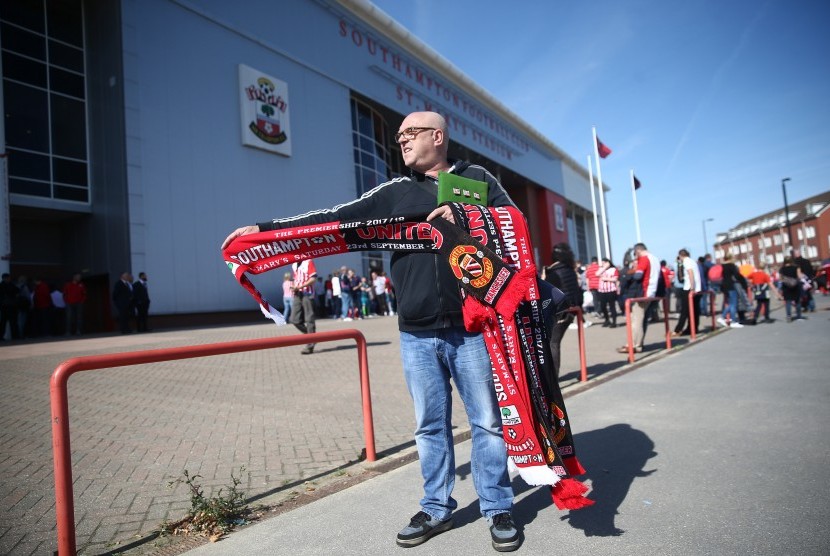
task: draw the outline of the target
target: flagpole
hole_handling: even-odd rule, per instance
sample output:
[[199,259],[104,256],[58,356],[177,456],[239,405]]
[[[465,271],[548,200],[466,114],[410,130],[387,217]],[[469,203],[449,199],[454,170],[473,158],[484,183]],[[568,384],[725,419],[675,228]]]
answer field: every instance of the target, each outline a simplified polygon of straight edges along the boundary
[[642,243],[639,222],[638,209],[636,195],[636,191],[634,177],[634,172],[631,168],[630,174],[632,194],[633,198],[634,213],[636,232],[637,243]]
[[600,160],[596,130],[595,126],[592,126],[592,128],[594,143],[595,157],[597,169],[598,188],[599,192],[602,221],[603,236],[606,255],[610,258],[610,249],[606,213],[604,198],[604,189],[601,174]]
[[587,157],[588,162],[589,178],[592,206],[594,227],[596,243],[597,255],[598,259],[602,259],[602,253],[600,239],[598,220],[593,178],[593,172],[591,156],[589,154]]

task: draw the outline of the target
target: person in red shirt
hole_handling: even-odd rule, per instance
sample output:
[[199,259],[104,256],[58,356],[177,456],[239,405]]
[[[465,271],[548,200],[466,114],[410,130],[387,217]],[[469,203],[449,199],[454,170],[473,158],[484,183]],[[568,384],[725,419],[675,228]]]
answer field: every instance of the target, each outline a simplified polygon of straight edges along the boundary
[[603,270],[598,263],[597,257],[592,257],[590,264],[586,267],[585,274],[588,290],[591,292],[592,296],[594,312],[595,316],[599,316],[599,310],[600,306],[599,295],[600,275]]
[[[660,260],[660,275],[665,287],[665,296],[667,299],[667,306],[671,308],[671,301],[672,285],[675,273],[673,269],[668,265],[666,260]],[[652,322],[660,322],[660,319],[669,319],[669,314],[663,314],[663,305],[658,303],[657,308],[654,312],[656,318],[652,318]]]
[[74,334],[78,335],[82,334],[83,312],[83,305],[86,300],[87,294],[86,287],[81,281],[81,275],[76,273],[70,281],[66,283],[63,289],[63,298],[66,305],[66,335]]
[[[633,284],[631,292],[636,297],[650,297],[661,296],[665,294],[665,286],[661,287],[660,263],[658,259],[647,250],[645,244],[637,243],[634,247],[634,254],[636,258],[636,266],[628,270],[628,274],[632,275]],[[631,324],[633,344],[633,351],[639,353],[643,351],[643,344],[649,318],[653,305],[652,301],[637,301],[631,305]],[[628,353],[629,346],[625,345],[616,349],[618,353]]]
[[756,306],[752,321],[756,325],[763,308],[764,317],[763,322],[770,323],[774,321],[770,317],[770,289],[776,294],[776,296],[780,295],[769,275],[764,271],[757,269],[749,276],[749,280],[752,286],[753,292],[753,296],[756,301]]

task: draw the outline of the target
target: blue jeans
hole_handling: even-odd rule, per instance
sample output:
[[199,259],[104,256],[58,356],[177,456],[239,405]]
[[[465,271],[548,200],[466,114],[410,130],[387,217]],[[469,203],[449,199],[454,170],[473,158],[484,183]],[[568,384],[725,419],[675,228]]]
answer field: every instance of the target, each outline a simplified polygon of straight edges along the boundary
[[738,322],[737,308],[738,298],[738,294],[734,287],[729,289],[729,291],[724,293],[727,295],[727,306],[723,310],[722,314],[722,318],[726,318],[729,313],[731,322]]
[[486,518],[512,510],[513,494],[507,469],[507,454],[502,434],[500,413],[494,390],[492,368],[482,335],[467,332],[461,327],[445,329],[419,332],[400,332],[401,352],[405,379],[414,403],[417,428],[415,436],[424,482],[424,496],[420,503],[423,510],[435,519],[446,520],[457,507],[457,503],[451,496],[455,480],[455,459],[451,425],[452,405],[450,378],[454,381],[465,407],[472,432],[471,474],[479,499],[481,514]]
[[284,303],[283,316],[287,323],[290,317],[291,311],[291,306],[293,302],[293,296],[291,297],[284,297],[283,300]]
[[349,311],[352,307],[352,298],[351,291],[346,291],[341,294],[341,318],[345,318],[349,316]]

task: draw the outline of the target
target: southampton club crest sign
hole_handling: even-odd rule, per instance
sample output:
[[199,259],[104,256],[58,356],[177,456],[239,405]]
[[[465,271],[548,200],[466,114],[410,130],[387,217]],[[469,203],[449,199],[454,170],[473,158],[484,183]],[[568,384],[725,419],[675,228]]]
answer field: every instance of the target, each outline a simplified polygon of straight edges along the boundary
[[286,83],[247,66],[239,64],[239,76],[242,140],[243,144],[287,156],[291,155],[290,107],[288,99],[288,89]]

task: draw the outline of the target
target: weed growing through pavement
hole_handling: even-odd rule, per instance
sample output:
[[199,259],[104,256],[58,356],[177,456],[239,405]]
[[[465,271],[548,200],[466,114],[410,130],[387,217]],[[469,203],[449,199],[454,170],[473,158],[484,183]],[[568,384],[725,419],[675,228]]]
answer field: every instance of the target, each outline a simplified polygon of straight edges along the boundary
[[186,517],[176,522],[166,522],[161,525],[161,534],[183,535],[198,534],[206,536],[212,541],[216,541],[229,532],[237,525],[243,525],[247,523],[247,518],[251,512],[246,503],[243,492],[239,487],[245,467],[241,466],[238,477],[231,472],[232,485],[226,490],[222,487],[213,497],[205,497],[203,486],[197,480],[203,478],[199,475],[191,475],[187,470],[183,470],[183,476],[168,483],[168,488],[173,488],[183,483],[187,485],[190,491],[191,506]]

